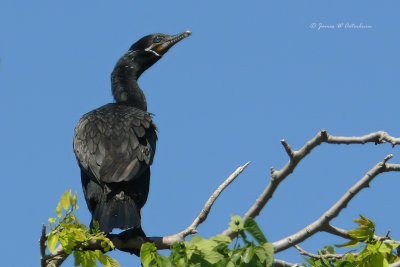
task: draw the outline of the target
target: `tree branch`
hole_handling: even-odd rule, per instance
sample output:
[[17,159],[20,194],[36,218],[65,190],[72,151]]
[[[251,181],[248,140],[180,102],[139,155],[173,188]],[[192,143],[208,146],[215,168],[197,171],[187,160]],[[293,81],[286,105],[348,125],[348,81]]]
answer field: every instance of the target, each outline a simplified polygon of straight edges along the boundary
[[274,259],[273,266],[274,267],[299,267],[302,265],[297,263],[292,263],[277,259]]
[[342,229],[331,225],[331,224],[328,223],[324,228],[323,230],[326,232],[334,235],[339,236],[346,239],[351,239],[351,237],[347,234],[347,230]]
[[333,218],[337,217],[341,210],[345,208],[351,199],[360,191],[364,188],[368,187],[370,182],[379,174],[385,172],[396,171],[400,171],[400,164],[389,164],[385,163],[393,156],[389,155],[383,161],[378,163],[369,171],[340,198],[333,206],[329,209],[318,219],[298,232],[292,235],[281,240],[277,241],[273,243],[275,252],[279,252],[295,245],[303,241],[314,234],[319,231],[332,231],[333,227],[328,224]]

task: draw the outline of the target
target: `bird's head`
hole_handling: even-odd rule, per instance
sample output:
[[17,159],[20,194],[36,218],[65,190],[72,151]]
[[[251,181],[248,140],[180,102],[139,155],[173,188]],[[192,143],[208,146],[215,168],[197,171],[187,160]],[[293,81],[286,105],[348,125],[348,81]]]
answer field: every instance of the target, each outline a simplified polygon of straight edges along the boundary
[[137,80],[143,72],[155,63],[173,46],[182,40],[191,35],[191,31],[187,31],[176,35],[169,35],[158,33],[145,36],[132,45],[127,53],[122,56],[117,63],[111,75],[112,89],[113,94],[116,101],[129,103],[136,106],[141,109],[146,110],[147,106],[144,95],[137,84]]
[[162,57],[170,48],[185,38],[191,35],[191,31],[188,30],[180,34],[174,35],[168,35],[160,33],[151,34],[144,37],[132,45],[129,51],[133,52],[134,51],[147,51],[152,53],[158,57]]
[[[191,31],[186,31],[182,33],[175,35],[169,35],[158,33],[148,35],[142,38],[132,45],[129,50],[119,61],[115,67],[114,71],[118,73],[123,76],[127,75],[131,78],[136,79],[147,69],[155,63],[173,46],[185,38],[191,35]],[[131,72],[125,72],[126,68],[131,69]]]

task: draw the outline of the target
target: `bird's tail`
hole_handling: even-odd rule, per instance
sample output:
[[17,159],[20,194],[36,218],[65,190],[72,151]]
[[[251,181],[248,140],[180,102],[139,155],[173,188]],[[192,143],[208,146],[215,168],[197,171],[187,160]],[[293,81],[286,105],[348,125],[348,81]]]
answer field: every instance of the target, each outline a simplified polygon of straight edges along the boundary
[[93,225],[93,219],[99,223],[100,230],[106,233],[110,233],[113,228],[126,229],[141,229],[141,221],[140,210],[132,199],[126,195],[121,197],[117,195],[109,199],[104,198],[98,203],[93,213],[93,216],[91,224],[91,229]]

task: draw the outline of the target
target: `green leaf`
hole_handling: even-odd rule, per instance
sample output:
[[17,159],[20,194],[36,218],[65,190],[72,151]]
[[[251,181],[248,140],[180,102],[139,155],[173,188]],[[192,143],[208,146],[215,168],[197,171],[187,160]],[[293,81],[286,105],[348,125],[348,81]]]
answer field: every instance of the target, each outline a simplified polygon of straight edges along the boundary
[[56,213],[59,218],[62,216],[62,210],[61,205],[59,202],[56,209]]
[[262,247],[258,247],[258,245],[255,249],[255,254],[258,258],[260,262],[265,262],[267,260],[267,256],[264,248]]
[[370,229],[368,229],[358,228],[347,231],[351,238],[356,239],[360,241],[366,241],[373,237],[374,233],[375,232],[368,230]]
[[335,244],[336,247],[344,248],[345,247],[353,247],[358,245],[359,241],[357,240],[351,240],[343,244]]
[[157,251],[157,249],[154,243],[146,243],[141,246],[140,254],[140,258],[144,267],[149,267],[153,259],[152,253]]
[[79,266],[84,264],[83,253],[79,251],[74,251],[74,264],[75,266]]
[[242,250],[240,249],[236,249],[232,251],[232,253],[231,258],[230,256],[232,262],[236,264],[239,260],[240,259],[242,254]]
[[329,245],[325,245],[323,248],[324,250],[331,254],[335,254],[335,248],[333,246]]
[[347,261],[343,261],[345,262],[337,260],[336,262],[335,260],[335,264],[337,264],[337,267],[354,267],[356,266],[351,263]]
[[232,242],[231,238],[227,236],[223,235],[217,235],[212,237],[209,239],[217,242],[219,242],[229,244]]
[[263,249],[264,248],[266,256],[267,257],[266,262],[269,265],[267,266],[272,265],[272,264],[274,260],[274,248],[272,244],[270,243],[266,243],[262,244]]
[[393,244],[380,243],[382,244],[378,247],[378,252],[386,254],[384,253],[387,253],[388,254],[392,252],[393,248],[391,245]]
[[315,266],[314,263],[315,260],[314,259],[310,259],[303,257],[304,260],[311,266]]
[[368,218],[361,215],[359,215],[360,217],[353,220],[356,223],[362,228],[371,229],[371,230],[375,228],[375,223],[371,220]]
[[106,267],[121,267],[121,266],[118,261],[111,257],[111,256],[103,254],[101,251],[97,250],[95,251],[98,259],[100,263]]
[[243,262],[248,263],[251,261],[255,253],[254,246],[252,245],[250,245],[246,250],[243,257]]
[[56,218],[55,217],[51,217],[48,219],[49,223],[55,223],[56,222]]
[[62,196],[61,195],[60,203],[63,209],[68,210],[69,206],[70,206],[72,201],[72,197],[71,190],[66,190]]
[[320,259],[326,266],[330,266],[329,265],[328,261],[324,258],[324,256],[320,249],[318,249],[318,255],[322,257]]
[[384,258],[382,254],[372,254],[368,257],[368,261],[366,262],[369,262],[370,266],[379,267],[387,267],[388,265],[387,261]]
[[249,217],[244,222],[244,226],[246,231],[249,232],[252,237],[260,244],[266,243],[267,241],[267,240],[263,233],[260,229],[256,222],[253,218]]
[[48,237],[48,241],[47,239],[48,244],[48,248],[50,252],[53,252],[57,244],[58,240],[58,235],[56,234],[52,234],[50,233]]
[[77,202],[77,193],[75,190],[74,196],[72,198],[72,205],[77,209],[78,209]]
[[231,222],[229,224],[231,230],[235,232],[238,232],[244,230],[244,223],[241,217],[240,216],[231,214]]

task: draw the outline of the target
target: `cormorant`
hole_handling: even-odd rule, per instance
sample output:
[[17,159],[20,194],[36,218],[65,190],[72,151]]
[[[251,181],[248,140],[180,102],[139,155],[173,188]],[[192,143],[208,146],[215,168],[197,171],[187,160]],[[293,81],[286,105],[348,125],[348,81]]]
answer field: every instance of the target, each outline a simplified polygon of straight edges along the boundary
[[91,228],[94,221],[98,221],[101,232],[110,233],[114,228],[131,229],[138,235],[146,237],[141,228],[141,216],[140,212],[148,197],[150,178],[150,169],[156,149],[157,133],[157,128],[152,119],[152,114],[147,111],[147,104],[145,96],[138,84],[137,80],[143,72],[155,63],[174,45],[191,34],[190,30],[177,35],[167,35],[159,33],[149,35],[142,38],[131,46],[128,52],[119,59],[111,75],[112,92],[116,103],[107,104],[84,115],[77,124],[74,133],[73,147],[81,172],[81,180],[87,205],[92,215]]

